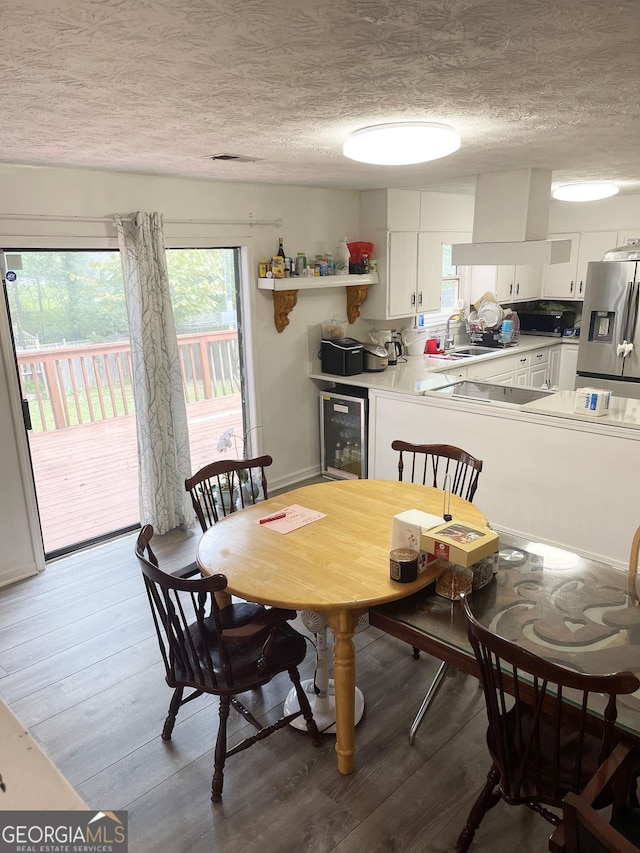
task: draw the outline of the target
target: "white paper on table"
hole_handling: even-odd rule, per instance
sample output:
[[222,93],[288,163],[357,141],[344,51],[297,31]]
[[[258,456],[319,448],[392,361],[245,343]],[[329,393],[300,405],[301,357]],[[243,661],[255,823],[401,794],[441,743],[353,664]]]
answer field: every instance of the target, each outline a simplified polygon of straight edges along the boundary
[[[318,520],[326,516],[326,514],[305,508],[299,505],[294,504],[279,511],[286,512],[286,516],[270,522],[264,522],[261,526],[270,530],[285,534]],[[259,519],[256,523],[260,523]]]

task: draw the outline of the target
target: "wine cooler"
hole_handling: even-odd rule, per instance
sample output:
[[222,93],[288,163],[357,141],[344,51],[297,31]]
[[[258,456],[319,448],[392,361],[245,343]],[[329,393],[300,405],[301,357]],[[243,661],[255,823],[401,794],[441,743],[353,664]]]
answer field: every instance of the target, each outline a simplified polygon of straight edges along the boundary
[[[353,387],[348,394],[332,391],[320,391],[321,474],[326,477],[336,479],[358,479],[367,477],[367,413],[368,401],[365,389]],[[356,396],[360,391],[364,396]]]

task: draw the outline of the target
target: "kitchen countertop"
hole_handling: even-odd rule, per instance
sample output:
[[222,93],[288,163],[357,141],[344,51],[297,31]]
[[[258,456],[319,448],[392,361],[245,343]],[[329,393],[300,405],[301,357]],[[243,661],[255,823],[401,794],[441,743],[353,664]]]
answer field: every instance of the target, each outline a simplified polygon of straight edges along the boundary
[[408,394],[422,394],[426,391],[436,390],[457,380],[450,372],[455,368],[486,361],[496,360],[511,355],[518,355],[540,347],[558,344],[574,346],[579,342],[579,338],[564,338],[522,334],[517,345],[505,348],[498,348],[483,355],[453,360],[431,357],[424,355],[406,357],[406,361],[390,367],[381,372],[365,372],[351,376],[339,376],[323,373],[319,359],[314,362],[309,378],[341,385],[364,387],[374,390],[393,391]]
[[5,703],[0,700],[0,729],[2,733],[2,753],[0,757],[0,774],[6,790],[0,790],[0,811],[15,810],[86,810],[88,806],[50,759]]
[[521,406],[519,410],[526,413],[541,414],[578,421],[636,429],[640,429],[640,400],[617,397],[612,396],[608,413],[601,416],[595,416],[574,412],[575,391],[558,391],[543,398]]

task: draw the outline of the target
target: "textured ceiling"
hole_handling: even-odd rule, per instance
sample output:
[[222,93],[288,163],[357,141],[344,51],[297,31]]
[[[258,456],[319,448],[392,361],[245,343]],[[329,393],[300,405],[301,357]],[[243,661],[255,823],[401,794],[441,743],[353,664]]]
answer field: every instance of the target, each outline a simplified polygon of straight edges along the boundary
[[[0,18],[0,98],[3,120],[0,136],[0,162],[90,168],[226,180],[353,188],[389,187],[470,190],[478,173],[534,166],[552,170],[554,184],[583,179],[612,179],[624,190],[640,192],[640,16],[636,0],[284,0],[6,0]],[[374,167],[349,161],[340,153],[344,137],[358,127],[395,120],[425,120],[451,123],[462,135],[462,149],[446,159],[407,167]],[[213,162],[207,157],[221,152],[242,155],[256,162]]]

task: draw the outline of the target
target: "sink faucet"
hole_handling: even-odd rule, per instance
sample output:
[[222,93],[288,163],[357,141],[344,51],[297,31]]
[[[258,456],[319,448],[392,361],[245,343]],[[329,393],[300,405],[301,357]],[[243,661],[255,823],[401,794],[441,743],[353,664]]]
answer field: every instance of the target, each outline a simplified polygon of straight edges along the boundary
[[447,350],[453,347],[455,340],[450,333],[450,322],[455,319],[465,322],[465,330],[469,333],[469,327],[465,315],[459,311],[456,311],[448,317],[446,324],[446,328],[444,345],[444,349]]

